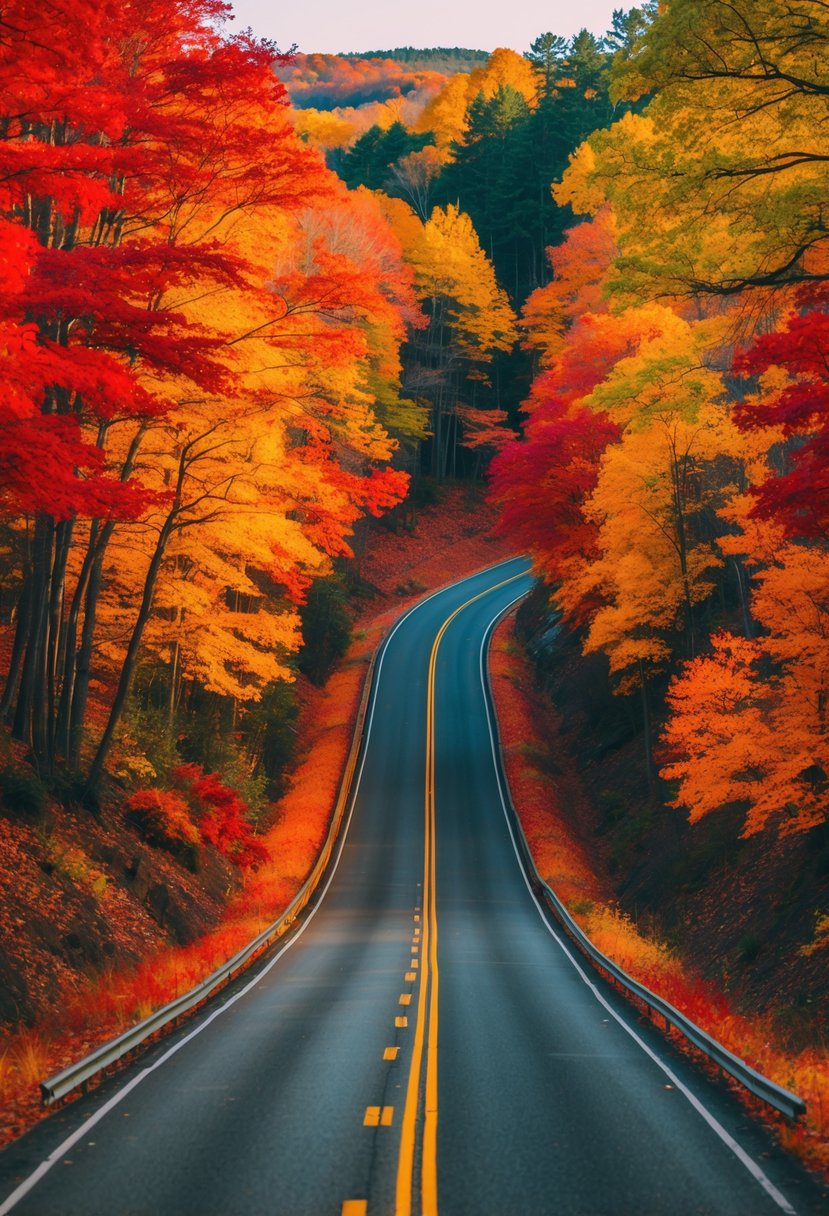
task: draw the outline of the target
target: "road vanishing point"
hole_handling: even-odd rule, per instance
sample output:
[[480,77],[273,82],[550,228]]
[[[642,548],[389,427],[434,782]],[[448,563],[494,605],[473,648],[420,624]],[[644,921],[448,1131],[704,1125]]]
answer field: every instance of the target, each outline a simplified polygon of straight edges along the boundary
[[531,587],[526,561],[516,559],[465,579],[423,601],[400,620],[380,654],[347,824],[326,889],[296,931],[192,1018],[94,1091],[53,1114],[0,1153],[0,1216],[329,1216],[814,1216],[828,1211],[826,1193],[726,1088],[683,1055],[577,955],[536,901],[520,864],[505,803],[485,682],[486,645],[493,623]]

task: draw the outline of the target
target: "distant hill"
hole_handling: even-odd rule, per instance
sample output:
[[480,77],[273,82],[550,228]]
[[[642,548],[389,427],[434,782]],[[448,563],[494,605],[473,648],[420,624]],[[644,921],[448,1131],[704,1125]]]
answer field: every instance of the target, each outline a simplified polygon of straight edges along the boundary
[[371,53],[371,55],[297,54],[287,63],[276,66],[275,71],[287,88],[293,105],[299,109],[312,108],[327,111],[348,107],[360,107],[397,98],[404,99],[434,95],[451,75],[466,71],[489,58],[485,52],[437,48],[423,51],[403,47],[400,51]]
[[396,97],[409,98],[434,95],[449,77],[460,72],[469,72],[487,61],[489,54],[484,51],[462,48],[420,48],[405,47],[387,51],[375,51],[364,53],[331,54],[315,53],[294,55],[288,63],[276,67],[276,73],[286,86],[294,106],[299,109],[312,108],[326,111],[386,102]]
[[489,57],[489,52],[474,49],[454,47],[418,48],[409,46],[385,50],[343,53],[343,58],[352,59],[375,59],[390,60],[404,64],[409,68],[435,71],[449,75],[462,71],[466,71],[486,62]]

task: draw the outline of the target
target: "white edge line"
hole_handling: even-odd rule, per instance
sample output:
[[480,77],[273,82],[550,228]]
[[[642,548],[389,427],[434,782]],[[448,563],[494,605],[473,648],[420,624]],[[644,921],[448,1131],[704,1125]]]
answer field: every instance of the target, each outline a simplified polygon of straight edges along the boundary
[[516,603],[525,596],[521,595],[502,608],[489,623],[483,635],[480,652],[480,675],[492,756],[499,796],[511,841],[522,877],[544,925],[598,1002],[665,1074],[671,1082],[767,1193],[777,1206],[788,1216],[797,1216],[796,1211],[785,1197],[774,1185],[762,1169],[748,1154],[715,1117],[608,1002],[571,952],[569,946],[551,924],[528,879],[515,838],[502,783],[491,710],[489,702],[486,667],[486,658],[489,640],[498,621]]
[[265,977],[281,958],[300,938],[322,904],[339,865],[356,803],[365,764],[378,695],[379,683],[387,648],[398,630],[410,616],[437,596],[474,578],[514,561],[522,560],[520,556],[493,565],[437,590],[414,605],[402,615],[384,640],[374,679],[369,713],[362,744],[361,762],[350,793],[348,817],[341,832],[333,865],[320,895],[296,932],[248,984],[227,1000],[187,1035],[175,1044],[152,1065],[138,1073],[56,1148],[0,1205],[0,1216],[7,1216],[68,1151],[136,1087],[243,997]]

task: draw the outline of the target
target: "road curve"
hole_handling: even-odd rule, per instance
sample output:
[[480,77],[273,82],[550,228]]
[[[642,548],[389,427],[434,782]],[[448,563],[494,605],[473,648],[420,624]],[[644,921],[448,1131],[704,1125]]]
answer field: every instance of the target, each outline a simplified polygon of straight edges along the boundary
[[729,1092],[697,1070],[573,955],[534,901],[516,858],[498,784],[481,672],[482,643],[490,622],[529,586],[524,563],[517,560],[478,574],[430,597],[405,617],[388,640],[378,670],[351,819],[331,885],[299,933],[182,1028],[90,1095],[57,1112],[0,1154],[0,1216],[307,1216],[668,1216],[779,1216],[780,1212],[827,1213],[827,1194],[746,1113]]

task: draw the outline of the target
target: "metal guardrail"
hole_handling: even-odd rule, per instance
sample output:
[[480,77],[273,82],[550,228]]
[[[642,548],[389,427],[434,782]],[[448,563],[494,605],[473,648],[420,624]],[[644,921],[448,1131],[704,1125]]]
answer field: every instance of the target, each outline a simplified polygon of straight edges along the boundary
[[254,958],[286,933],[311,900],[328,868],[340,831],[351,791],[353,778],[361,746],[377,657],[382,650],[382,646],[372,655],[366,674],[357,714],[356,726],[327,837],[313,869],[298,893],[282,915],[230,959],[198,985],[180,997],[164,1006],[130,1029],[96,1049],[84,1058],[40,1083],[42,1105],[51,1105],[78,1088],[88,1085],[90,1080],[121,1060],[184,1015],[193,1010],[242,971]]
[[557,919],[583,952],[629,994],[639,999],[652,1011],[660,1014],[668,1025],[673,1027],[724,1071],[739,1082],[754,1095],[789,1118],[794,1120],[806,1112],[806,1104],[801,1098],[755,1070],[721,1044],[668,1002],[626,973],[593,945],[546,882],[538,878],[545,901]]
[[[806,1104],[801,1098],[760,1073],[730,1051],[668,1002],[629,975],[593,944],[537,869],[512,799],[503,764],[503,750],[488,664],[483,665],[489,709],[497,743],[496,755],[502,792],[526,872],[533,889],[581,952],[612,979],[623,991],[644,1003],[650,1011],[658,1013],[669,1026],[673,1027],[718,1067],[741,1084],[752,1094],[790,1119],[796,1119],[806,1113]],[[497,620],[491,626],[485,644],[488,648]]]

